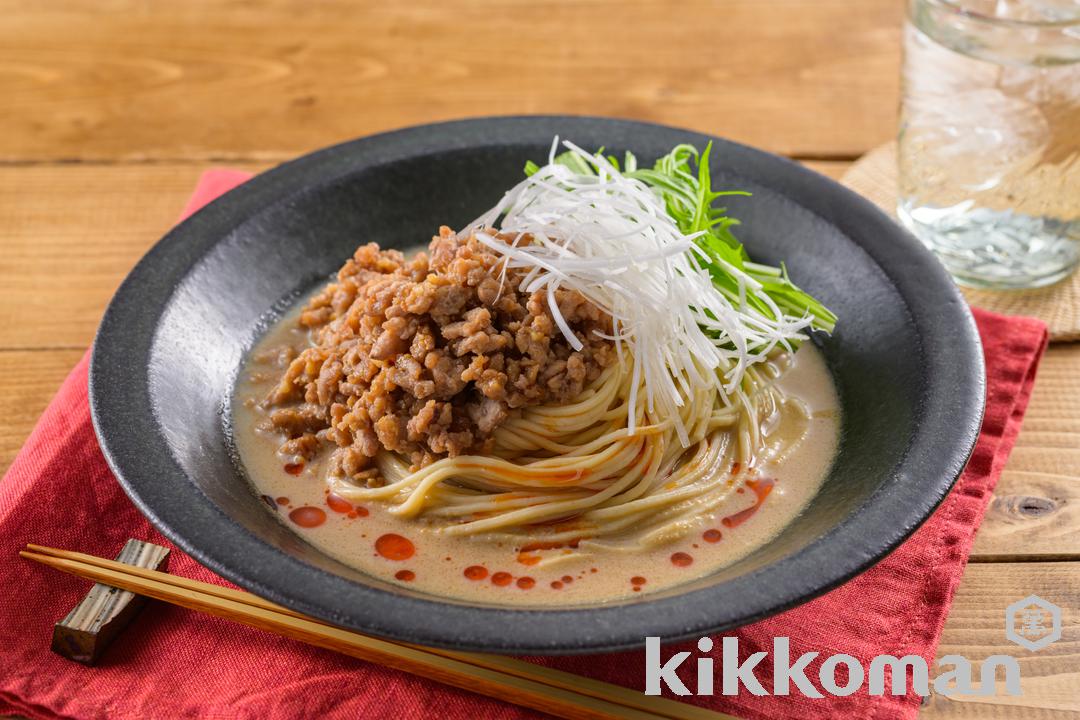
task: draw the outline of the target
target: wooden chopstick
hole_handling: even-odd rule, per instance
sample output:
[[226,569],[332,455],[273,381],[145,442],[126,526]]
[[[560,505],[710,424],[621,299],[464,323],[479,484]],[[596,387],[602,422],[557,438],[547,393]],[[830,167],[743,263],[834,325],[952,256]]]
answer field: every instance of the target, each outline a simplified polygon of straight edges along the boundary
[[571,719],[658,718],[669,720],[735,720],[730,716],[690,705],[644,694],[631,689],[497,655],[456,652],[377,639],[330,625],[270,602],[249,593],[129,565],[91,555],[30,544],[19,555],[64,571],[177,605],[224,618],[358,658],[427,677],[454,686]]
[[[691,705],[654,697],[620,686],[593,680],[571,673],[560,671],[498,655],[459,652],[389,641],[396,645],[407,647],[552,686],[602,699],[613,700],[618,703],[666,718],[689,718],[693,720],[717,720],[730,717]],[[41,555],[70,560],[151,580],[160,580],[177,587],[241,603],[331,627],[333,626],[266,600],[250,593],[132,566],[109,559],[82,553],[28,544],[27,549]]]

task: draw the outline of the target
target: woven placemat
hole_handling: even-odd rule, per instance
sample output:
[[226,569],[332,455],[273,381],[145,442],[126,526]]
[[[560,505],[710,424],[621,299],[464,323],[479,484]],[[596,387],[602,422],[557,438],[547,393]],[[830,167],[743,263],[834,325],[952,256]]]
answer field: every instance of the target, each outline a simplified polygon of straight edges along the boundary
[[[1080,271],[1065,280],[1049,287],[1033,290],[990,291],[960,288],[971,305],[1004,314],[1034,316],[1047,323],[1051,341],[1080,340]],[[852,165],[841,179],[842,183],[870,200],[895,218],[897,187],[896,142],[890,142],[869,152]]]

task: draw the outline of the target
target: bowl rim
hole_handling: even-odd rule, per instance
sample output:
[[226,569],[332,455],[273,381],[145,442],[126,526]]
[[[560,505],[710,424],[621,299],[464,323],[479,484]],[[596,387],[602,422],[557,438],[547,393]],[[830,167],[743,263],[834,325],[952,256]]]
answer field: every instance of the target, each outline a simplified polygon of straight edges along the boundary
[[[134,504],[169,540],[222,577],[266,598],[312,616],[373,635],[436,647],[506,653],[567,654],[622,650],[642,646],[646,636],[660,636],[664,642],[723,631],[761,619],[817,597],[857,575],[892,551],[924,522],[952,488],[974,448],[981,425],[986,391],[983,358],[975,322],[960,292],[931,253],[869,201],[829,179],[784,158],[740,144],[688,130],[637,121],[584,116],[534,115],[467,119],[414,126],[345,142],[308,154],[259,175],[212,202],[175,227],[146,253],[124,280],[106,310],[94,342],[89,371],[89,396],[94,427],[107,463]],[[716,586],[610,606],[546,609],[479,606],[399,594],[356,583],[306,563],[270,545],[232,519],[189,480],[157,432],[132,433],[130,428],[157,428],[150,397],[149,361],[158,320],[179,282],[210,248],[267,205],[286,199],[292,193],[357,170],[437,151],[465,149],[502,140],[532,143],[552,135],[578,136],[606,129],[614,135],[641,132],[677,134],[681,142],[715,142],[723,156],[743,159],[738,173],[779,192],[843,232],[872,258],[906,303],[917,336],[929,347],[948,348],[949,352],[927,353],[927,389],[918,412],[948,434],[919,427],[893,475],[910,481],[884,484],[857,510],[797,553]],[[287,590],[277,579],[293,578]]]

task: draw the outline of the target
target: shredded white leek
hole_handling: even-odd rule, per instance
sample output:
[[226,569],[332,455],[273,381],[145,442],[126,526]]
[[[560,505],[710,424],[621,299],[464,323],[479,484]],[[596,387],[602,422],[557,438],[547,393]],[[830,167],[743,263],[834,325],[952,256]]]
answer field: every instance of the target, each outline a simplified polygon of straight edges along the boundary
[[[574,349],[583,347],[558,308],[555,293],[558,288],[574,289],[613,318],[613,339],[620,354],[627,348],[632,357],[634,378],[643,377],[648,410],[672,421],[684,446],[689,442],[678,411],[690,387],[713,384],[726,404],[739,392],[748,367],[761,362],[778,346],[790,350],[792,342],[804,340],[813,318],[787,316],[756,280],[734,266],[725,268],[739,283],[738,295],[731,300],[716,288],[705,266],[708,260],[694,241],[699,234],[683,235],[658,193],[640,180],[626,177],[604,157],[587,153],[569,141],[561,144],[594,169],[595,174],[580,174],[554,159],[560,142],[554,139],[548,163],[506,193],[502,200],[463,230],[463,234],[475,232],[480,242],[505,257],[507,267],[526,270],[519,289],[525,292],[545,292],[554,322]],[[756,311],[746,300],[753,296],[771,310],[772,318]],[[528,244],[504,242],[493,233],[532,238]],[[631,407],[635,407],[638,382],[632,382]],[[634,413],[630,413],[628,433],[635,433]]]

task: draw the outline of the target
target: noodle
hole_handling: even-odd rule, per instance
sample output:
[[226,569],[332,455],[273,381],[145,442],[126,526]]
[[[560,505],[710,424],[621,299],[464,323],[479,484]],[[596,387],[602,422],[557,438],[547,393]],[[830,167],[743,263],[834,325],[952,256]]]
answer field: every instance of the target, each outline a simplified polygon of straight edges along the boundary
[[[330,477],[331,492],[352,502],[375,500],[387,503],[394,514],[408,518],[423,514],[449,521],[443,532],[454,535],[486,535],[489,539],[577,546],[582,542],[626,549],[656,546],[681,537],[729,495],[741,479],[762,461],[783,456],[801,439],[808,415],[801,404],[784,396],[772,383],[777,370],[769,364],[747,369],[743,383],[726,406],[713,384],[680,383],[683,401],[676,418],[663,419],[647,407],[646,392],[634,390],[635,377],[628,357],[606,369],[571,403],[528,407],[510,416],[495,432],[491,454],[444,458],[412,472],[402,456],[384,451],[376,461],[385,485],[364,488],[344,477]],[[688,436],[684,446],[675,430],[680,424]]]
[[[286,345],[258,351],[253,359],[264,367],[249,380],[265,400],[248,399],[238,413],[250,415],[252,430],[278,440],[263,496],[276,511],[319,513],[320,523],[303,531],[366,571],[382,574],[406,559],[410,567],[392,571],[393,582],[488,603],[493,592],[559,593],[569,598],[608,598],[642,591],[646,580],[639,562],[649,560],[647,592],[683,581],[688,571],[699,576],[744,554],[794,516],[819,485],[835,435],[835,414],[820,422],[817,412],[835,412],[827,370],[811,347],[785,376],[786,365],[812,329],[831,332],[836,317],[790,281],[786,268],[754,264],[733,234],[708,177],[708,155],[680,145],[648,170],[628,153],[622,165],[567,143],[568,153],[535,167],[493,207],[459,233],[442,226],[425,251],[412,255],[363,244],[297,314]],[[379,547],[386,537],[409,544],[416,554],[386,556]],[[553,574],[512,576],[534,566],[560,568]],[[767,513],[756,514],[778,483]]]

